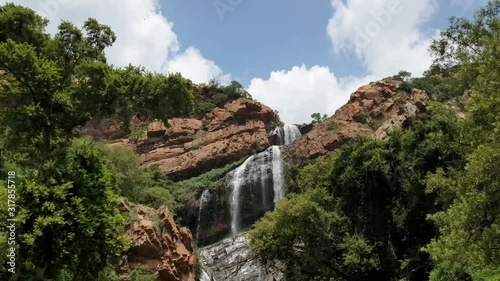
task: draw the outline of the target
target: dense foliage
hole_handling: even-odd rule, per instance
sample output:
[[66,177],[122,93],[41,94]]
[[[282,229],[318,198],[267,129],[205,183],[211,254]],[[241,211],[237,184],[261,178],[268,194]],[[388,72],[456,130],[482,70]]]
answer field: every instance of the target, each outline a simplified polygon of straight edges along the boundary
[[[12,280],[117,280],[110,269],[126,245],[122,236],[125,220],[117,210],[118,196],[125,196],[130,201],[156,207],[166,205],[174,209],[180,208],[189,196],[196,196],[198,189],[185,189],[186,183],[173,184],[157,167],[142,168],[139,156],[126,148],[97,145],[87,139],[77,139],[80,130],[89,120],[110,117],[120,118],[125,130],[132,132],[130,121],[135,117],[144,120],[158,119],[166,122],[171,117],[185,117],[208,112],[228,101],[250,96],[238,82],[234,81],[226,87],[214,82],[208,86],[215,95],[195,91],[192,82],[177,73],[167,75],[152,73],[141,67],[132,66],[117,68],[106,62],[105,50],[115,42],[116,37],[111,28],[90,17],[80,28],[67,21],[62,21],[53,37],[44,31],[49,22],[30,9],[10,3],[0,6],[0,171],[2,176],[0,192],[4,198],[9,194],[5,180],[8,171],[16,171],[16,213],[19,221],[16,251],[20,257]],[[7,280],[7,256],[1,255],[0,279]],[[6,228],[1,225],[0,248],[8,252]],[[221,178],[228,170],[223,169],[206,176],[210,178]],[[130,273],[129,280],[145,280],[138,271]],[[3,199],[1,217],[6,221],[7,202]],[[194,104],[195,97],[210,104]],[[207,179],[200,177],[200,184],[207,184]]]
[[[1,255],[0,279],[7,280],[11,275],[13,280],[118,280],[111,269],[127,244],[121,235],[127,219],[118,212],[118,196],[123,196],[130,202],[144,204],[156,208],[166,204],[175,212],[199,194],[201,188],[211,185],[225,175],[234,165],[213,171],[185,182],[174,183],[156,167],[142,167],[140,157],[125,147],[98,145],[87,139],[78,139],[80,130],[88,121],[111,117],[120,119],[124,129],[133,136],[136,130],[130,122],[135,118],[143,121],[158,119],[168,124],[167,120],[174,117],[188,117],[204,114],[237,98],[251,98],[241,84],[235,81],[224,87],[214,80],[205,87],[197,87],[189,80],[176,73],[166,75],[147,71],[144,67],[131,65],[119,69],[107,63],[105,50],[115,42],[116,37],[111,28],[90,17],[80,28],[67,21],[61,22],[53,37],[44,31],[49,22],[30,9],[10,3],[0,6],[0,171],[2,175],[0,193],[4,199],[9,193],[5,180],[8,171],[16,171],[16,214],[19,221],[16,253],[20,256],[14,276],[7,272],[7,256]],[[155,276],[145,276],[140,268],[127,274],[130,280],[153,280]],[[7,228],[1,225],[0,248],[8,253]],[[0,217],[6,222],[7,201],[2,199]]]
[[434,102],[427,106],[427,110],[406,132],[393,132],[387,141],[357,139],[333,153],[301,167],[292,166],[288,181],[290,196],[279,204],[276,210],[257,222],[251,233],[251,244],[258,257],[264,262],[272,265],[279,261],[284,263],[289,280],[430,280],[434,281],[463,280],[500,280],[500,174],[498,168],[500,164],[500,114],[500,63],[500,1],[496,0],[489,3],[477,13],[473,21],[453,17],[450,27],[432,43],[431,52],[435,59],[433,66],[421,78],[412,78],[410,73],[403,71],[393,77],[402,81],[406,91],[416,88],[424,89],[442,102],[472,92],[464,121],[445,103]]
[[[266,265],[281,261],[289,280],[430,280],[434,281],[457,280],[491,281],[500,280],[500,90],[500,0],[493,0],[478,12],[473,20],[453,18],[449,27],[432,43],[431,53],[436,61],[423,77],[413,78],[404,70],[393,77],[404,82],[405,89],[420,88],[435,96],[438,102],[428,103],[426,112],[405,132],[393,132],[388,140],[356,139],[335,152],[300,166],[290,167],[288,185],[289,197],[257,223],[250,236],[254,252]],[[14,276],[7,272],[7,255],[0,256],[0,280],[45,280],[107,281],[119,279],[112,269],[128,242],[121,236],[126,220],[117,210],[119,195],[130,201],[156,207],[167,205],[175,211],[181,210],[205,188],[219,188],[223,177],[241,161],[182,182],[172,182],[157,167],[141,167],[141,159],[127,148],[98,145],[87,139],[78,139],[79,131],[89,120],[112,116],[121,119],[126,130],[131,130],[130,123],[133,117],[143,120],[166,120],[173,117],[200,116],[239,97],[251,98],[239,82],[224,86],[213,80],[205,87],[195,87],[179,74],[152,73],[139,66],[117,68],[107,63],[105,51],[117,38],[111,28],[90,17],[81,28],[65,21],[61,23],[54,37],[45,32],[48,21],[29,9],[12,4],[0,5],[0,193],[3,199],[12,194],[6,183],[8,171],[15,171],[17,234],[15,250],[19,258]],[[465,92],[473,94],[464,119],[459,119],[446,103],[452,98],[461,97]],[[128,280],[154,280],[141,267],[128,273]],[[0,252],[9,253],[7,229],[2,223],[0,227]],[[7,221],[7,201],[1,200],[0,220]],[[311,116],[316,124],[326,117],[316,113]],[[358,115],[359,123],[367,118]]]
[[194,92],[195,100],[197,101],[194,107],[193,112],[196,117],[201,117],[205,114],[210,112],[216,107],[223,107],[226,103],[239,98],[246,98],[251,99],[251,96],[239,82],[233,81],[227,86],[222,85],[217,81],[213,79],[209,83],[206,87]]

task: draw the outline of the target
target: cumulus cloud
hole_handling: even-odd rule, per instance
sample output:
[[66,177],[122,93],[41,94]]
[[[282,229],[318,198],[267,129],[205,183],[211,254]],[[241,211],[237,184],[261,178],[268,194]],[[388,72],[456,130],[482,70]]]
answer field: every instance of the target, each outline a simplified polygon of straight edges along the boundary
[[427,52],[430,42],[430,36],[422,33],[422,26],[438,8],[435,0],[372,0],[369,4],[363,0],[332,0],[333,14],[326,28],[334,50],[338,56],[346,52],[355,54],[359,61],[364,68],[367,74],[362,76],[338,77],[327,67],[315,66],[308,68],[304,66],[294,67],[290,70],[272,72],[268,79],[255,78],[250,83],[248,91],[260,101],[278,110],[283,120],[288,123],[301,123],[311,121],[310,115],[316,112],[325,113],[331,115],[348,100],[350,94],[360,86],[368,83],[397,73],[401,70],[407,70],[417,76],[422,74],[430,65],[432,61]]
[[367,83],[371,77],[364,77],[360,79],[353,77],[341,79],[337,78],[328,67],[314,66],[308,69],[305,65],[293,67],[291,70],[275,71],[271,73],[270,77],[266,80],[259,78],[253,78],[248,89],[254,98],[279,111],[279,115],[285,123],[299,123],[306,122],[311,120],[311,114],[316,112],[325,113],[334,111],[345,103],[346,93],[353,92],[360,83]]
[[[211,78],[225,79],[229,76],[223,74],[222,70],[213,62],[203,57],[200,51],[193,47],[188,47],[184,52],[180,52],[180,43],[173,29],[173,23],[167,20],[160,11],[161,7],[158,0],[109,0],[105,1],[99,0],[45,0],[41,1],[21,0],[13,0],[14,3],[29,7],[50,20],[48,31],[53,34],[57,31],[57,27],[63,19],[82,27],[84,21],[90,17],[96,18],[99,22],[110,26],[117,35],[117,40],[113,46],[106,51],[109,62],[119,67],[126,66],[130,63],[134,65],[141,65],[150,71],[163,72],[174,70],[197,82],[208,82]],[[192,64],[192,68],[184,67],[188,64]],[[2,0],[1,3],[10,2]]]
[[201,83],[206,82],[213,78],[217,77],[222,84],[229,84],[230,74],[223,74],[223,70],[212,61],[204,58],[199,50],[193,47],[190,47],[183,52],[184,53],[178,55],[168,62],[166,66],[167,71],[172,72],[179,72],[188,77],[195,83]]
[[434,13],[438,9],[435,0],[423,0],[419,1],[407,0],[372,0],[368,6],[364,0],[349,0],[345,2],[341,0],[332,0],[332,6],[334,10],[334,14],[326,27],[336,53],[353,51],[362,62],[369,73],[376,74],[383,76],[394,74],[401,70],[407,70],[416,75],[420,75],[427,69],[431,62],[428,52],[430,38],[421,31],[423,25]]

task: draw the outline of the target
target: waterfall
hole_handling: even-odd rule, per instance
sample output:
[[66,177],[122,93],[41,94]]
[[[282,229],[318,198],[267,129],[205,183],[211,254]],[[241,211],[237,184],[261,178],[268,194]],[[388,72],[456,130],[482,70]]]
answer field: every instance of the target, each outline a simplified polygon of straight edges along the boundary
[[273,133],[273,134],[277,136],[277,144],[280,145],[284,145],[285,143],[285,136],[283,127],[276,127]]
[[284,128],[284,136],[285,142],[284,140],[284,145],[287,145],[293,143],[293,142],[301,137],[301,134],[299,129],[298,126],[294,125],[285,125]]
[[[269,148],[262,152],[252,155],[240,166],[228,174],[228,186],[227,193],[222,197],[214,196],[217,198],[227,198],[227,207],[221,210],[226,211],[226,213],[215,212],[211,211],[207,213],[207,208],[212,208],[214,206],[222,206],[206,191],[203,192],[200,198],[200,207],[196,232],[196,237],[197,241],[203,240],[205,236],[210,237],[214,237],[217,233],[226,234],[230,232],[232,236],[237,235],[243,229],[249,226],[264,215],[268,211],[273,210],[278,202],[285,197],[285,185],[284,174],[285,166],[282,158],[281,147],[277,145]],[[286,126],[276,128],[274,132],[277,137],[276,141],[286,146],[302,136],[297,125],[284,125]],[[217,227],[213,227],[208,224],[209,220],[211,222],[217,221]]]
[[279,146],[273,146],[262,152],[254,155],[249,158],[239,167],[230,174],[230,182],[229,187],[231,188],[230,199],[231,231],[232,235],[238,234],[241,229],[251,224],[261,217],[264,213],[273,209],[278,201],[284,198],[284,165]]
[[273,134],[277,136],[277,144],[280,145],[288,145],[292,143],[301,137],[301,134],[299,129],[298,126],[294,125],[286,125],[282,127],[276,127],[273,133]]
[[209,201],[210,193],[208,189],[205,189],[202,193],[202,194],[199,201],[200,206],[199,207],[198,221],[196,235],[196,241],[199,241],[199,239],[201,220],[202,215],[203,205]]
[[279,146],[273,146],[272,149],[272,167],[273,179],[274,201],[275,206],[276,204],[279,200],[280,200],[284,198],[284,189],[283,184],[284,186],[283,161],[281,155],[281,151]]
[[239,232],[240,211],[240,195],[242,186],[246,180],[245,176],[245,172],[250,163],[252,163],[254,156],[251,156],[240,166],[235,170],[232,176],[231,183],[232,191],[230,203],[231,223],[231,232],[234,236]]

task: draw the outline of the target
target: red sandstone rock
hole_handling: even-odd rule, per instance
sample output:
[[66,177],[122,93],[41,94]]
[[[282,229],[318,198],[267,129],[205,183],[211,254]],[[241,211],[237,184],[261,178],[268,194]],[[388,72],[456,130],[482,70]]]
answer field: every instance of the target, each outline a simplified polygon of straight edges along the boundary
[[[256,151],[262,150],[270,146],[266,126],[277,119],[272,109],[255,101],[241,98],[227,104],[222,108],[216,108],[201,119],[184,119],[176,118],[169,120],[169,127],[164,130],[163,124],[155,122],[148,125],[148,139],[140,140],[136,144],[125,140],[118,143],[130,147],[141,153],[145,165],[158,165],[166,174],[173,175],[190,176],[197,175],[216,166],[221,166],[240,159]],[[158,141],[157,137],[163,133],[163,138]]]
[[[137,214],[139,220],[131,223],[126,227],[126,235],[131,240],[131,244],[127,254],[127,261],[119,268],[122,272],[140,265],[146,265],[148,269],[148,274],[157,274],[160,281],[196,281],[196,270],[198,265],[194,251],[194,241],[190,230],[186,228],[182,228],[178,229],[171,213],[167,208],[161,208],[157,210],[143,206],[136,206],[131,210]],[[128,206],[123,209],[132,209]]]
[[299,163],[304,160],[318,157],[336,149],[352,138],[360,136],[382,139],[388,138],[386,132],[405,128],[414,121],[419,113],[425,111],[425,102],[430,99],[425,92],[414,88],[411,93],[407,93],[400,89],[402,82],[389,79],[384,79],[361,87],[351,95],[348,103],[336,111],[335,115],[323,122],[317,125],[303,138],[289,147],[287,154],[290,162]]

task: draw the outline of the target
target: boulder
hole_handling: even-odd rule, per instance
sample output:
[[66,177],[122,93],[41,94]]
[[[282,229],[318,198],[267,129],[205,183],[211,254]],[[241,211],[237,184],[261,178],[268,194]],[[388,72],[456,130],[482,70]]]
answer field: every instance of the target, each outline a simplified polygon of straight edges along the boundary
[[148,125],[147,132],[147,137],[149,138],[158,137],[162,137],[165,133],[167,129],[163,123],[164,122],[160,122],[156,121],[158,122],[153,122]]
[[242,233],[235,237],[225,239],[217,243],[204,248],[200,250],[200,256],[205,270],[214,280],[221,281],[252,281],[256,280],[269,281],[277,281],[286,280],[282,272],[284,268],[282,264],[276,263],[271,267],[263,266],[252,253],[249,243],[248,233]]

